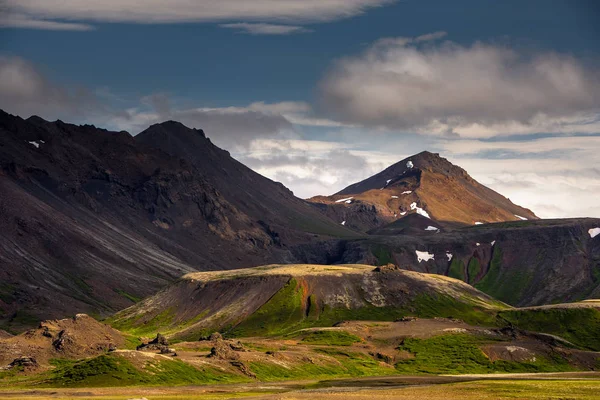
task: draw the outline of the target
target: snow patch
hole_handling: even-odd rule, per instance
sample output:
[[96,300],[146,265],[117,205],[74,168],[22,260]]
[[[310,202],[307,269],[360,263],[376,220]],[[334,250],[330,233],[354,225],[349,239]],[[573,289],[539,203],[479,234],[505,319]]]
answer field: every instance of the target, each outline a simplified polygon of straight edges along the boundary
[[404,216],[404,214],[405,216],[407,212],[401,212],[400,215]]
[[434,226],[426,226],[428,227],[424,229],[427,231],[439,231],[439,228],[438,228]]
[[529,220],[526,218],[515,214],[515,218],[516,217],[522,220]]
[[429,214],[422,208],[418,207],[416,202],[414,202],[410,204],[411,211],[412,210],[416,210],[417,213],[425,217],[430,218]]
[[400,193],[404,195],[405,194],[410,194],[413,192],[411,191],[403,191],[405,192]]
[[30,141],[27,143],[29,143],[37,148],[39,148],[40,145],[41,144],[36,141]]
[[345,225],[346,223],[345,219],[344,221],[341,222],[341,225]]
[[408,169],[409,168],[413,168],[414,166],[413,162],[409,160],[406,165]]
[[395,199],[400,198],[398,196],[392,195],[391,198]]
[[476,246],[480,246],[480,243],[476,243]]
[[496,241],[495,240],[490,243],[493,247],[495,245]]
[[348,197],[350,198],[345,198],[334,201],[337,203],[345,202],[346,203],[351,203],[351,202],[353,198],[354,197]]
[[446,252],[446,256],[447,256],[449,263],[452,260],[453,256],[453,254],[449,252]]
[[600,227],[596,227],[596,228],[589,229],[588,232],[591,238],[593,238],[599,235],[600,235]]
[[416,250],[415,251],[419,263],[423,261],[428,261],[434,259],[434,254],[429,253],[426,251],[424,252]]
[[386,179],[386,186],[390,183],[392,179],[388,179],[387,181]]
[[481,222],[475,222],[475,225],[483,225],[483,223]]

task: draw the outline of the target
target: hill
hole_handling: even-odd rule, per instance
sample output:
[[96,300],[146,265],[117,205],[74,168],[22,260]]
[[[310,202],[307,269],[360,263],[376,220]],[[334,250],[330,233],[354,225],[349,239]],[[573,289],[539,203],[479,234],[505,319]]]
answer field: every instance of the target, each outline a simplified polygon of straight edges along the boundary
[[360,231],[367,231],[387,224],[413,214],[418,214],[434,220],[459,225],[472,225],[484,223],[538,219],[532,211],[514,204],[508,199],[474,180],[466,171],[436,154],[425,151],[400,161],[377,174],[360,182],[351,185],[331,196],[317,196],[308,200],[320,206],[323,212],[344,225]]
[[191,273],[157,294],[115,315],[109,321],[114,327],[135,334],[152,333],[158,329],[177,338],[197,338],[215,331],[237,336],[274,335],[312,326],[331,326],[340,321],[365,319],[394,320],[406,315],[429,317],[454,317],[477,323],[489,322],[494,312],[508,307],[462,282],[448,277],[404,271],[391,266],[378,268],[366,265],[300,265],[275,265],[230,271]]

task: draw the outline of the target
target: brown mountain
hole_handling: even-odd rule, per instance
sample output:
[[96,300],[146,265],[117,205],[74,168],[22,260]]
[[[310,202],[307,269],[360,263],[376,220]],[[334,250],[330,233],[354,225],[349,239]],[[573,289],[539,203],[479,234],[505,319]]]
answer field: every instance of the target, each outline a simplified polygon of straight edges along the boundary
[[[127,306],[190,271],[232,268],[270,263],[295,261],[291,249],[297,244],[321,240],[328,235],[352,235],[351,231],[328,219],[303,200],[297,199],[283,186],[254,173],[211,144],[202,133],[171,122],[153,126],[137,139],[125,132],[111,132],[88,125],[80,126],[33,117],[26,120],[0,112],[0,283],[0,320],[3,326],[17,329],[33,325],[40,319],[57,318],[79,312],[103,315]],[[197,156],[190,161],[150,146],[162,147],[157,132],[162,132],[168,140],[191,140],[184,146]]]
[[456,226],[507,221],[517,221],[523,219],[538,219],[532,211],[514,204],[507,198],[475,181],[466,171],[436,154],[425,151],[401,161],[373,176],[362,181],[351,185],[331,196],[317,196],[310,199],[313,203],[318,204],[327,215],[346,226],[362,231],[367,231],[404,218],[412,214],[419,214],[433,220],[441,225]]

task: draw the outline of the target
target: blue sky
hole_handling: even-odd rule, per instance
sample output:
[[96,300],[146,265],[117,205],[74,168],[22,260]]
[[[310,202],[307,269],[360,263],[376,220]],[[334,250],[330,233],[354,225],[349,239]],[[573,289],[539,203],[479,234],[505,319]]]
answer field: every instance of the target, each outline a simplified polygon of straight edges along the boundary
[[33,114],[138,133],[150,124],[166,119],[177,119],[192,127],[204,128],[210,138],[256,170],[285,184],[302,197],[333,192],[406,156],[425,149],[437,152],[467,169],[477,179],[543,216],[600,216],[600,207],[595,199],[600,197],[600,73],[600,4],[594,1],[513,1],[261,0],[186,1],[130,0],[81,1],[5,0],[0,17],[0,108],[25,117]]

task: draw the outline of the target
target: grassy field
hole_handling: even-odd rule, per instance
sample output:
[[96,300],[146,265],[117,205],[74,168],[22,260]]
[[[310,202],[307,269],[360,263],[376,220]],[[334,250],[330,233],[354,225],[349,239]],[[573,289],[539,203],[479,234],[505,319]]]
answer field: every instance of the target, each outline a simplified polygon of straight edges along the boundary
[[[149,400],[213,400],[245,398],[250,399],[279,399],[283,400],[324,399],[364,400],[421,399],[442,400],[455,399],[459,400],[492,399],[553,399],[586,400],[597,399],[600,392],[600,377],[596,374],[585,377],[548,375],[536,379],[534,375],[497,377],[487,377],[470,381],[456,382],[457,377],[438,377],[434,378],[406,377],[404,381],[388,382],[384,378],[377,380],[330,381],[317,383],[307,381],[283,382],[276,385],[230,385],[202,387],[120,388],[89,388],[57,390],[0,391],[0,397],[9,399],[38,400],[94,399],[103,400],[124,400],[143,397]],[[387,383],[389,387],[380,387]],[[310,389],[318,385],[319,389]]]

